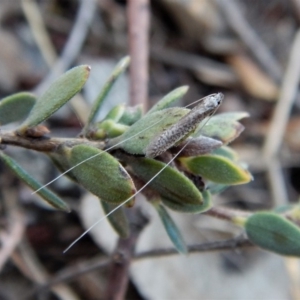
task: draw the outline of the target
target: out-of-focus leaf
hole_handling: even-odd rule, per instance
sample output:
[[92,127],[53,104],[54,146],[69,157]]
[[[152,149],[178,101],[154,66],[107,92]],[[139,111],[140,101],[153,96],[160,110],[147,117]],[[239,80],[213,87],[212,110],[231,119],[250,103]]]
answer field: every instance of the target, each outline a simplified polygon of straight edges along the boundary
[[[125,160],[129,163],[133,171],[138,177],[140,179],[146,183],[151,180],[149,186],[155,190],[164,198],[172,202],[181,203],[186,203],[199,205],[203,203],[202,196],[200,192],[190,180],[180,172],[175,169],[170,167],[159,161],[153,159],[132,157],[126,156]],[[165,167],[166,167],[157,177],[156,175]]]
[[177,88],[172,91],[165,96],[152,107],[147,113],[148,114],[150,114],[154,112],[159,111],[163,109],[168,108],[175,102],[184,96],[188,90],[189,87],[187,86],[183,86],[178,88]]
[[207,188],[210,192],[212,194],[218,194],[222,192],[228,188],[230,186],[228,185],[223,184],[219,184],[212,182],[208,182],[207,187]]
[[227,113],[223,113],[215,115],[212,118],[215,120],[225,120],[238,121],[242,119],[247,118],[250,116],[248,112],[225,112]]
[[[133,181],[127,172],[119,162],[114,157],[107,153],[96,148],[86,145],[76,145],[69,151],[69,161],[71,166],[76,166],[72,171],[81,185],[104,201],[105,201],[111,204],[120,204],[133,196],[136,191]],[[94,157],[81,164],[81,162],[92,157]]]
[[183,238],[178,228],[173,220],[165,208],[157,202],[151,202],[155,208],[158,213],[167,233],[170,239],[178,252],[183,254],[187,254],[188,250]]
[[116,66],[104,85],[99,94],[95,100],[92,107],[91,112],[88,118],[88,120],[83,130],[84,133],[94,121],[97,114],[107,95],[111,89],[113,85],[119,77],[127,68],[130,62],[130,58],[131,57],[127,56],[123,58],[122,58]]
[[227,158],[233,161],[237,161],[239,157],[238,156],[237,152],[235,151],[231,148],[227,146],[223,146],[219,148],[214,150],[212,153],[212,154],[222,156]]
[[43,95],[39,97],[26,120],[21,125],[18,129],[19,134],[24,134],[28,128],[33,127],[39,124],[48,118],[82,89],[89,75],[90,71],[90,67],[86,65],[82,65],[74,68],[70,70],[61,76],[55,81],[51,85],[48,89]]
[[142,117],[143,113],[143,109],[142,105],[137,105],[133,107],[126,107],[124,112],[122,116],[119,121],[119,123],[130,126],[136,122]]
[[[219,141],[208,137],[202,136],[197,137],[199,138],[190,138],[188,139],[183,143],[176,147],[172,147],[172,152],[176,154],[180,151],[181,151],[179,156],[195,156],[204,154],[212,152],[213,150],[218,148],[222,146],[222,142]],[[180,150],[184,147],[182,151]]]
[[117,207],[118,205],[108,203],[100,200],[103,209],[105,214],[105,215],[110,214],[106,217],[111,225],[118,234],[119,236],[123,238],[127,238],[129,236],[129,232],[130,232],[128,220],[125,214],[123,206],[114,211],[113,213],[109,214],[109,213]]
[[162,201],[164,205],[173,210],[176,211],[183,213],[191,213],[196,214],[204,212],[208,210],[212,207],[211,196],[210,192],[206,190],[202,192],[203,199],[203,203],[201,204],[193,204],[181,202],[181,203],[168,200],[168,199],[162,197]]
[[4,125],[10,123],[18,121],[20,121],[26,117],[27,117],[29,113],[34,105],[36,101],[36,96],[30,93],[26,92],[20,92],[22,93],[17,93],[2,99],[0,103],[0,125]]
[[104,119],[105,120],[112,120],[116,122],[118,122],[124,113],[125,109],[125,105],[123,104],[119,104],[111,109],[108,113]]
[[300,257],[300,229],[294,224],[281,216],[274,213],[268,212],[260,212],[254,214],[248,218],[245,224],[245,228],[250,241],[255,244],[264,249],[283,255],[287,255]]
[[243,184],[251,181],[252,177],[250,173],[246,170],[241,168],[239,165],[224,157],[216,155],[201,155],[203,156],[193,157],[179,158],[180,161],[186,170],[187,170],[193,174],[202,176],[204,178],[216,183],[231,185]]
[[[98,125],[99,134],[97,131],[96,132],[94,136],[96,137],[94,138],[113,138],[119,136],[125,132],[129,127],[123,124],[117,123],[114,121],[110,119],[108,119],[103,121]],[[99,132],[100,133],[102,134],[100,136]]]
[[221,117],[225,114],[219,114],[221,115],[216,115],[210,118],[207,123],[201,122],[198,128],[193,136],[195,137],[199,136],[199,134],[219,140],[226,144],[230,143],[232,141],[237,138],[244,129],[244,126],[233,118],[231,119],[225,115],[224,118]]
[[[0,156],[1,158],[9,168],[13,171],[15,175],[19,178],[31,188],[35,191],[36,190],[40,189],[43,185],[37,181],[29,174],[13,159],[6,155],[2,152],[0,152]],[[55,194],[45,187],[43,188],[36,193],[49,204],[53,207],[70,213],[70,209],[66,203],[62,200]]]
[[118,137],[116,141],[111,139],[112,146],[118,142],[124,141],[119,147],[127,152],[131,154],[136,154],[145,155],[145,149],[151,140],[155,137],[160,134],[166,129],[175,123],[190,111],[190,110],[183,108],[175,107],[162,110],[146,115],[141,119],[132,125],[122,136]]

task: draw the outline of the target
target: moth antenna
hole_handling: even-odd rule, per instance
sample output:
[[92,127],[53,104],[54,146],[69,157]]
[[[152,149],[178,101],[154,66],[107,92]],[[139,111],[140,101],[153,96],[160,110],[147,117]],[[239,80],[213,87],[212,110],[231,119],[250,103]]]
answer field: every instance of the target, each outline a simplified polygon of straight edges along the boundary
[[[59,175],[55,178],[36,190],[31,193],[32,195],[35,194],[44,188],[48,186],[66,174],[71,171],[78,166],[100,155],[104,152],[106,152],[134,137],[145,131],[149,129],[160,122],[162,121],[160,119],[159,121],[144,129],[130,137],[108,148],[104,151],[102,153],[98,153],[92,156],[73,166]],[[186,106],[184,107],[186,108],[198,102],[202,101],[205,97],[202,98],[197,100],[193,102]]]
[[[65,253],[70,249],[83,237],[88,233],[96,226],[100,223],[110,215],[125,204],[142,191],[160,174],[172,163],[185,148],[190,142],[192,140],[189,140],[177,153],[177,154],[173,156],[171,160],[158,172],[143,186],[133,195],[120,204],[112,210],[109,213],[102,217],[91,226],[85,231],[67,247],[63,252],[64,253]],[[204,122],[202,129],[206,124],[210,118],[208,118],[205,123]],[[215,113],[218,108],[217,106],[212,115]]]

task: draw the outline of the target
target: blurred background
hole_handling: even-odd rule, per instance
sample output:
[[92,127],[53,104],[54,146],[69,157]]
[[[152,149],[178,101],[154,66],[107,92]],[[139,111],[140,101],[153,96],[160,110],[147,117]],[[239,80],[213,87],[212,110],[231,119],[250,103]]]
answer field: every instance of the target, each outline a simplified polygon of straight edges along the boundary
[[[75,65],[89,64],[92,69],[90,77],[81,94],[47,120],[46,124],[54,137],[75,137],[80,131],[93,101],[118,61],[126,55],[139,53],[139,49],[133,49],[132,36],[128,34],[130,26],[138,26],[148,14],[150,25],[145,35],[149,40],[140,51],[149,55],[149,65],[134,65],[148,75],[146,97],[140,101],[149,107],[166,94],[178,86],[189,85],[189,91],[180,104],[184,106],[211,93],[222,92],[226,97],[218,112],[247,111],[251,117],[242,121],[245,130],[232,146],[248,166],[255,179],[249,184],[230,188],[213,199],[215,204],[253,211],[266,209],[298,202],[300,187],[300,105],[299,88],[300,66],[300,0],[151,0],[150,9],[142,13],[142,20],[135,19],[128,11],[128,6],[135,1],[91,0],[0,0],[0,98],[21,91],[31,91],[39,95],[61,74]],[[7,169],[0,163],[0,170],[0,299],[102,299],[107,281],[106,259],[115,247],[117,237],[107,223],[103,222],[66,254],[61,252],[102,214],[98,201],[66,178],[61,178],[50,186],[74,209],[68,214],[51,210]],[[253,248],[219,252],[195,253],[185,257],[180,255],[134,260],[130,268],[130,281],[126,299],[300,299],[300,272],[298,260],[282,257]],[[179,225],[188,244],[220,240],[238,236],[243,232],[230,224],[210,217],[172,214]],[[42,183],[46,183],[59,174],[48,158],[41,154],[18,148],[8,147],[5,151],[15,158],[24,168]],[[151,222],[142,233],[137,245],[137,252],[171,246],[160,222],[149,206],[148,215]],[[117,103],[132,103],[132,71],[119,78],[98,118],[102,117]]]

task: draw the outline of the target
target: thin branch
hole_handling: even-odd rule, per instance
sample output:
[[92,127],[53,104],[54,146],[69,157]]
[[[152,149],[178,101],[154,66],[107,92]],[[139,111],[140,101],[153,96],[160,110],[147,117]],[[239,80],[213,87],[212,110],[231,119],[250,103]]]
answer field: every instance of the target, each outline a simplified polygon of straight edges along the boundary
[[221,219],[229,221],[231,221],[235,218],[246,218],[252,215],[252,213],[244,211],[238,210],[233,209],[225,207],[214,207],[212,208],[206,212],[204,214],[215,217]]
[[136,208],[128,212],[129,215],[128,218],[130,221],[130,236],[125,239],[119,238],[118,244],[112,258],[110,266],[107,289],[105,295],[105,299],[109,299],[120,300],[125,298],[125,292],[126,294],[129,278],[129,269],[132,259],[134,255],[136,243],[140,234],[148,222],[148,220],[142,213],[140,209]]
[[[209,242],[205,243],[192,245],[188,246],[188,254],[193,254],[205,252],[222,251],[229,250],[227,251],[238,249],[236,248],[253,247],[255,246],[245,237],[241,237],[220,241]],[[147,259],[158,258],[166,256],[174,255],[178,255],[178,251],[173,248],[169,248],[165,249],[158,249],[141,252],[136,254],[133,261],[137,261],[141,259]]]
[[279,97],[272,119],[268,134],[267,134],[264,146],[263,153],[265,159],[272,159],[277,153],[281,145],[285,130],[293,103],[295,101],[298,90],[299,83],[300,77],[300,58],[299,54],[300,44],[300,30],[297,31],[291,50],[288,63],[287,68],[282,84]]
[[238,5],[235,0],[215,0],[224,14],[227,22],[231,29],[237,34],[253,55],[266,71],[270,77],[274,79],[276,82],[280,82],[282,75],[282,71],[280,66],[264,42],[260,38],[247,22],[245,18],[242,14],[240,10]]
[[128,13],[129,35],[129,42],[131,62],[130,69],[130,105],[134,106],[141,103],[144,108],[147,108],[148,90],[148,67],[149,45],[148,39],[149,33],[149,23],[150,13],[149,0],[130,0],[128,3]]
[[83,144],[90,145],[99,149],[103,149],[105,146],[105,142],[94,141],[90,141],[85,139],[79,138],[51,138],[45,137],[39,138],[35,138],[20,136],[17,135],[13,132],[0,132],[0,145],[10,145],[17,146],[25,148],[42,152],[49,152],[56,151],[60,147],[64,145],[69,147],[74,146],[79,144]]

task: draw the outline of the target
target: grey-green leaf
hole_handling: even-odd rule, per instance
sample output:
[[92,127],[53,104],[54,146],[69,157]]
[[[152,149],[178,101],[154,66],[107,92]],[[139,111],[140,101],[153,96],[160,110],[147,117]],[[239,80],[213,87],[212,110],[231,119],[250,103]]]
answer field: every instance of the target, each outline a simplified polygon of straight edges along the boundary
[[287,255],[300,257],[300,229],[295,224],[281,216],[277,214],[270,212],[259,212],[254,214],[248,218],[245,224],[245,228],[250,241],[262,248],[283,255]]
[[0,125],[4,125],[10,123],[23,120],[23,119],[27,117],[30,112],[36,101],[36,96],[30,93],[26,92],[20,92],[7,97],[3,98],[0,103]]
[[129,235],[130,230],[129,227],[129,223],[124,211],[124,207],[117,208],[114,212],[110,214],[110,212],[118,206],[118,205],[107,203],[109,202],[102,201],[100,200],[102,207],[104,211],[105,215],[109,214],[107,218],[109,222],[114,229],[118,234],[119,236],[123,238],[127,238]]
[[165,208],[157,202],[151,202],[157,211],[169,237],[176,249],[179,253],[186,254],[188,253],[188,250],[183,238],[178,228],[173,220]]
[[58,197],[58,196],[48,189],[44,187],[44,188],[40,189],[43,185],[37,181],[20,166],[15,160],[1,152],[0,151],[0,156],[1,158],[5,163],[15,174],[18,178],[19,178],[31,188],[35,191],[36,190],[41,189],[36,193],[49,204],[53,207],[64,211],[68,212],[71,210],[70,209],[66,203]]
[[[124,168],[114,157],[107,153],[91,146],[85,145],[77,145],[72,148],[69,154],[69,161],[71,166],[76,166],[72,171],[81,185],[104,201],[105,201],[111,204],[119,204],[126,201],[130,198],[132,198],[136,191],[132,179]],[[85,159],[92,158],[82,163]]]
[[169,199],[162,197],[161,199],[164,205],[173,210],[176,211],[183,213],[191,213],[196,214],[204,212],[208,210],[213,206],[211,197],[211,193],[206,190],[202,192],[203,199],[203,203],[201,204],[191,204],[187,202],[183,202],[179,203],[180,202],[170,201]]
[[90,71],[90,67],[86,65],[82,65],[74,68],[70,70],[61,76],[55,81],[51,85],[44,94],[40,96],[35,104],[32,109],[28,117],[24,122],[18,129],[19,134],[24,134],[28,128],[34,127],[50,117],[54,113],[68,101],[76,94],[81,90],[85,83],[88,78]]
[[175,102],[183,97],[187,92],[189,87],[187,86],[182,86],[180,87],[175,89],[169,93],[156,103],[147,113],[148,114],[167,108],[168,108]]
[[[125,160],[129,163],[133,171],[142,181],[146,183],[150,180],[149,186],[155,190],[164,198],[172,202],[179,203],[186,203],[199,205],[203,203],[202,196],[200,192],[190,180],[180,172],[173,168],[159,161],[153,159],[145,158],[132,157],[126,156]],[[160,171],[160,173],[157,177],[157,175]],[[164,168],[163,172],[161,170]]]

